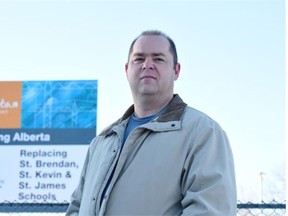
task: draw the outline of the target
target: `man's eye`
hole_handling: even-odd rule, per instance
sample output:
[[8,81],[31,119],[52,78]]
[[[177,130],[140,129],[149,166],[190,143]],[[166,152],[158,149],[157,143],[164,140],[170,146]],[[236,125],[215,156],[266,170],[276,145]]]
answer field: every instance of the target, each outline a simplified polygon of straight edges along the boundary
[[145,60],[142,58],[136,58],[135,57],[134,62],[139,63],[139,62],[143,62]]
[[161,58],[155,58],[154,60],[157,62],[163,62],[165,60]]

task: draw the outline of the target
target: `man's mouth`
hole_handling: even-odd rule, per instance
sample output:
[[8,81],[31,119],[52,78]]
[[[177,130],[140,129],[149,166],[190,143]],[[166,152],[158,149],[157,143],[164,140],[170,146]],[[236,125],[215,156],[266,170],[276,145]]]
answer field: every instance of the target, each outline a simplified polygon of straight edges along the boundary
[[141,79],[156,79],[154,76],[150,75],[144,75],[146,76],[142,76]]

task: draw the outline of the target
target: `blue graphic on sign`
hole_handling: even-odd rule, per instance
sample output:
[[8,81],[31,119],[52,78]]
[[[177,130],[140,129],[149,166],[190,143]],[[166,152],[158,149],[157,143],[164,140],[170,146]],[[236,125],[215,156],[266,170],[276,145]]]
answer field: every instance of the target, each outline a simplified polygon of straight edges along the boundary
[[97,81],[30,81],[26,82],[23,82],[22,89],[21,128],[96,128],[96,123],[97,119],[96,115],[97,105]]

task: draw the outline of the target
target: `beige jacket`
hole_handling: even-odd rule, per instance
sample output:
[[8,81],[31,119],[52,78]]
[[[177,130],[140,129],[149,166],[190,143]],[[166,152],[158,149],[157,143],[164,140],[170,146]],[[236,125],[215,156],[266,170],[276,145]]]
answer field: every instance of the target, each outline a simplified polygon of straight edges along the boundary
[[[172,215],[207,216],[235,216],[237,204],[235,178],[233,158],[229,143],[225,133],[216,122],[204,114],[186,105],[179,96],[175,95],[168,107],[157,119],[133,130],[128,137],[120,155],[120,149],[128,117],[133,113],[133,106],[128,109],[124,116],[94,139],[89,148],[78,186],[72,195],[70,204],[67,211],[67,215],[134,215]],[[113,177],[103,199],[101,197],[109,177],[114,172]]]

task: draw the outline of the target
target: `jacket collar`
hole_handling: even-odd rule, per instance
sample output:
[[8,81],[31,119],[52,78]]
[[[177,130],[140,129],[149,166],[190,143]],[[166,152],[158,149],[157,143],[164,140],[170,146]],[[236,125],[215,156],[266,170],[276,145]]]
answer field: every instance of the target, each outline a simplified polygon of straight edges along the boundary
[[183,102],[183,101],[178,94],[175,94],[172,99],[169,103],[167,109],[158,117],[156,121],[159,122],[177,121],[179,121],[181,118],[185,108],[187,105],[187,104]]
[[[156,122],[162,122],[175,121],[179,121],[181,118],[185,108],[187,105],[187,104],[183,102],[183,101],[178,94],[175,94],[172,99],[169,103],[167,109],[162,113],[160,115],[156,120]],[[100,135],[107,135],[111,132],[113,127],[121,123],[132,115],[134,111],[134,105],[131,105],[126,111],[123,116],[111,125],[104,130]]]

